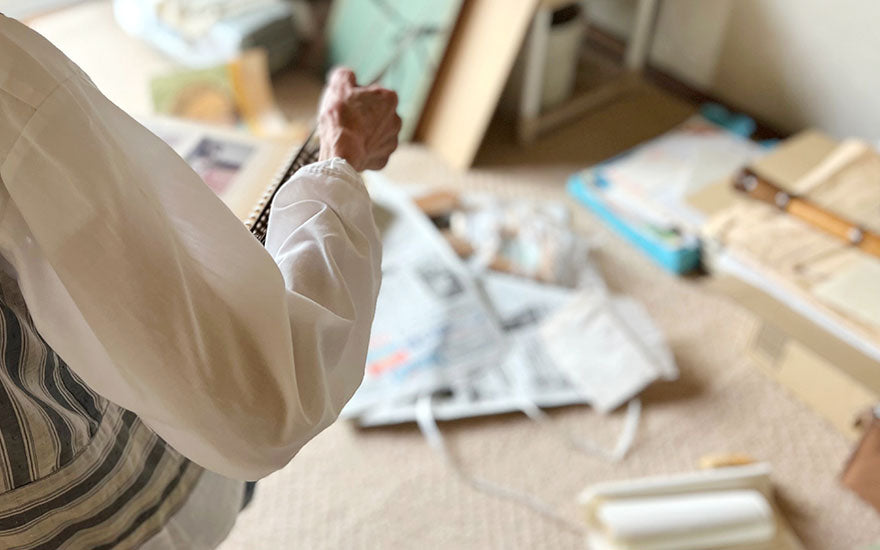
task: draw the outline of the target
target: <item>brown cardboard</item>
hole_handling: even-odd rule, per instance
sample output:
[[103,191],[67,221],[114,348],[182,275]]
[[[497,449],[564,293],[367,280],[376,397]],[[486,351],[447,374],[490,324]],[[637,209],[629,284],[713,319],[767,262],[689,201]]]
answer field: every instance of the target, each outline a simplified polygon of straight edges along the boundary
[[686,197],[686,202],[691,206],[708,217],[712,216],[725,209],[738,200],[744,200],[740,195],[733,187],[731,178],[709,185],[698,190]]
[[416,139],[424,143],[457,169],[470,168],[497,105],[510,72],[538,5],[538,0],[466,0],[452,36],[416,133]]
[[806,130],[781,143],[770,153],[754,162],[752,167],[758,174],[783,187],[791,185],[817,166],[839,143],[825,134],[815,130]]
[[[834,150],[838,143],[827,135],[815,130],[807,130],[796,135],[780,144],[768,154],[755,162],[752,167],[758,173],[783,187],[789,186],[809,172]],[[697,190],[685,199],[688,204],[708,216],[712,216],[739,200],[747,200],[738,192],[734,190],[730,178]]]
[[864,436],[847,463],[841,479],[842,483],[854,492],[880,512],[880,419],[873,416],[867,423]]
[[734,277],[720,276],[711,281],[711,286],[727,295],[760,317],[751,338],[749,354],[762,369],[827,419],[849,438],[856,440],[861,433],[855,423],[864,410],[880,401],[880,364],[762,291]]

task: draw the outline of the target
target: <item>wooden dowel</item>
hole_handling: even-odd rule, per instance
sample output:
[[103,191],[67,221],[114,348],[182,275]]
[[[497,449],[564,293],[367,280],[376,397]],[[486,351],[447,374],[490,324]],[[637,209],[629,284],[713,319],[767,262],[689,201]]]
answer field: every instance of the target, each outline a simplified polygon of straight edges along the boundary
[[832,212],[804,198],[789,193],[778,186],[759,176],[750,169],[744,169],[734,180],[734,187],[752,197],[763,202],[771,204],[783,211],[862,250],[867,253],[880,258],[880,236],[865,229],[847,219]]

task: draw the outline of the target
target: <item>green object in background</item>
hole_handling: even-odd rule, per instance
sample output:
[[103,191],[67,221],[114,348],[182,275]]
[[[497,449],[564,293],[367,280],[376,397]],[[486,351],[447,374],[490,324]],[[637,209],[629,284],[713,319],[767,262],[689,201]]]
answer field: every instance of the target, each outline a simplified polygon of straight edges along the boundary
[[398,112],[403,120],[400,136],[401,141],[411,140],[462,4],[462,0],[335,0],[328,25],[328,62],[330,66],[344,65],[354,70],[359,83],[368,83],[381,74],[378,83],[397,92],[399,99]]

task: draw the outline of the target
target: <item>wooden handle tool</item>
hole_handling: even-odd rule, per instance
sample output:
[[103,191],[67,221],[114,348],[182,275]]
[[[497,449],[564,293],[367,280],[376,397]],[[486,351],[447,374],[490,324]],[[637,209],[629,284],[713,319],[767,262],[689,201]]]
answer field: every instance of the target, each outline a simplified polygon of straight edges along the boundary
[[781,210],[874,256],[880,258],[880,236],[802,197],[790,193],[757,174],[747,167],[735,177],[733,184],[735,188],[753,198],[773,205]]

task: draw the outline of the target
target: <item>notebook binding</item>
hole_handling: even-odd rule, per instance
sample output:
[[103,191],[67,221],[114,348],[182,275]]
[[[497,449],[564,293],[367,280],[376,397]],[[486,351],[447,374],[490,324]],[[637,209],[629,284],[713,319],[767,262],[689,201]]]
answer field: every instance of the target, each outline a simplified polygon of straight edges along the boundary
[[281,185],[289,179],[299,169],[318,160],[319,152],[319,142],[313,131],[295,153],[284,170],[277,175],[268,186],[245,223],[249,230],[261,243],[265,244],[269,215],[272,203]]

